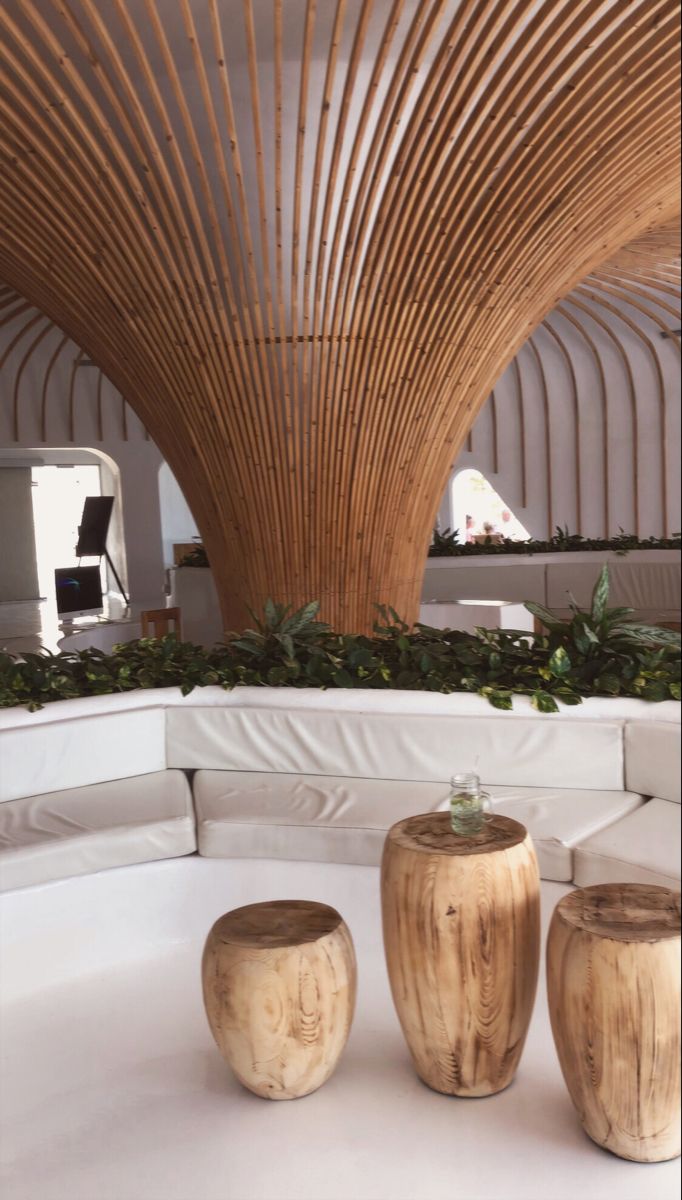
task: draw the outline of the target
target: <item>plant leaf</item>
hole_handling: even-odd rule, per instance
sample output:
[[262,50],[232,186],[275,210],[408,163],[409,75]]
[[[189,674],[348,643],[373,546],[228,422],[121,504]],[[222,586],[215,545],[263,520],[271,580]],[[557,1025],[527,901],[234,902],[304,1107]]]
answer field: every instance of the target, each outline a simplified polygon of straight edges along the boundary
[[567,627],[566,623],[560,620],[549,610],[543,606],[534,602],[527,602],[523,605],[529,612],[540,620],[542,624],[553,632],[563,632]]
[[560,645],[550,657],[548,666],[552,674],[558,677],[562,677],[570,671],[572,666],[571,661],[564,647]]
[[610,586],[609,573],[608,564],[604,564],[596,583],[592,594],[591,613],[593,622],[598,624],[603,620],[606,610]]

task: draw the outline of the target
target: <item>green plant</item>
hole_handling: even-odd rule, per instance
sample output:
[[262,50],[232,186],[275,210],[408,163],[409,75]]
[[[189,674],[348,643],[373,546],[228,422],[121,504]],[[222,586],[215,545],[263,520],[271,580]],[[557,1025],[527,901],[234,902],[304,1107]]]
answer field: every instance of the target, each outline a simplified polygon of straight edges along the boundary
[[325,647],[331,631],[329,626],[317,620],[320,605],[316,600],[293,612],[290,607],[267,600],[264,609],[264,616],[261,620],[251,613],[256,628],[227,635],[222,666],[233,683],[276,686],[319,678],[332,683],[331,674],[325,678],[324,664],[331,661]]
[[569,685],[587,684],[598,694],[617,695],[625,693],[653,701],[660,701],[672,697],[680,700],[679,681],[669,679],[672,660],[679,660],[680,634],[670,630],[638,623],[633,620],[634,610],[622,607],[608,608],[609,572],[606,564],[601,571],[593,592],[590,610],[585,612],[571,602],[572,618],[568,621],[559,620],[543,606],[529,602],[524,606],[548,629],[547,649],[550,655],[546,670]]
[[501,554],[516,554],[531,555],[539,553],[601,551],[611,551],[623,556],[632,550],[667,549],[682,549],[682,535],[678,532],[667,538],[650,537],[644,540],[633,534],[626,534],[621,530],[619,534],[609,538],[587,538],[579,534],[571,534],[567,527],[557,526],[554,535],[547,540],[531,539],[520,541],[503,537],[498,541],[487,537],[484,542],[459,543],[457,529],[453,533],[448,529],[442,532],[434,530],[428,557],[450,557]]
[[445,556],[456,555],[461,548],[459,541],[459,530],[457,529],[451,531],[449,527],[441,532],[436,527],[433,531],[431,545],[429,551],[429,555],[434,556]]
[[[580,551],[612,551],[623,556],[631,550],[642,549],[682,549],[682,535],[676,532],[669,538],[650,537],[642,539],[633,534],[620,533],[610,538],[586,538],[579,534],[571,534],[567,527],[557,526],[555,534],[547,540],[531,539],[519,541],[503,537],[498,541],[489,536],[483,542],[459,543],[459,530],[442,530],[434,529],[428,557],[449,557],[497,554],[519,554],[530,555],[541,553]],[[210,564],[204,546],[198,543],[195,548],[183,557],[177,565],[181,567],[208,568]]]
[[380,607],[372,635],[337,634],[318,619],[319,605],[316,601],[296,610],[268,601],[262,618],[254,617],[254,628],[228,635],[225,642],[207,650],[169,635],[160,639],[144,639],[115,646],[110,655],[94,649],[71,652],[13,655],[0,652],[0,707],[26,705],[32,710],[59,699],[156,687],[180,687],[185,695],[197,686],[218,685],[229,689],[237,685],[416,690],[446,693],[460,691],[480,694],[498,709],[511,709],[514,695],[528,695],[537,711],[557,712],[558,703],[579,704],[584,696],[635,696],[647,700],[680,699],[680,634],[635,623],[630,609],[608,609],[608,570],[605,566],[596,584],[589,613],[574,607],[571,621],[559,621],[551,612],[533,603],[526,606],[544,625],[547,633],[482,629],[473,634],[418,625],[411,629],[392,608]]
[[203,544],[199,543],[195,547],[181,558],[177,565],[179,567],[208,568],[209,562],[207,553]]

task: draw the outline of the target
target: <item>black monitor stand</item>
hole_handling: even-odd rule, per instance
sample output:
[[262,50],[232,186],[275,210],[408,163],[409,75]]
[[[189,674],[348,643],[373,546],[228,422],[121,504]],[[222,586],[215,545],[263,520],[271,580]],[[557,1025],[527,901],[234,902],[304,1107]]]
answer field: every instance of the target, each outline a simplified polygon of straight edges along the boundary
[[123,597],[126,607],[129,607],[129,599],[126,594],[118,574],[106,548],[105,547],[103,554],[109,567],[111,570],[120,591]]

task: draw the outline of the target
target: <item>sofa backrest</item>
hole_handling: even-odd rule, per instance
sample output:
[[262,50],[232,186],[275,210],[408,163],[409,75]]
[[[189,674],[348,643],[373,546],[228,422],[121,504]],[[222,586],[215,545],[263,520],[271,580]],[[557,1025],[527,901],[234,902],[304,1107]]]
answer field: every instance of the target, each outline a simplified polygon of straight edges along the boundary
[[681,768],[681,750],[680,727],[672,724],[652,722],[632,722],[627,724],[625,732],[625,789],[681,804],[680,772]]
[[434,714],[363,712],[263,707],[201,707],[196,703],[190,707],[172,707],[167,710],[167,765],[177,767],[446,782],[457,771],[475,770],[490,784],[609,790],[622,790],[624,785],[622,721],[549,720],[528,717],[484,716],[445,716]]
[[33,714],[22,708],[0,709],[0,802],[178,767],[409,780],[445,784],[456,770],[476,769],[489,784],[605,790],[629,790],[679,801],[680,705],[672,701],[655,705],[633,700],[595,698],[555,716],[535,713],[527,697],[516,697],[511,713],[496,713],[480,695],[339,690],[239,688],[231,692],[208,686],[183,697],[178,689],[153,689],[56,702]]
[[159,706],[86,714],[68,719],[41,720],[32,725],[28,722],[0,730],[0,802],[160,771],[166,767],[164,709]]

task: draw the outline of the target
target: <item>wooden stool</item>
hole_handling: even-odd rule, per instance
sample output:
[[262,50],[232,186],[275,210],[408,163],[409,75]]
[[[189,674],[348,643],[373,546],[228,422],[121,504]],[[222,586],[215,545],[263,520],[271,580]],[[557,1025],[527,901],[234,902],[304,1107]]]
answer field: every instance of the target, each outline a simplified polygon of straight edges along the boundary
[[680,1155],[680,894],[663,887],[637,884],[605,884],[576,890],[558,902],[549,931],[547,951],[548,998],[554,1039],[567,1088],[585,1131],[595,1142],[623,1158],[644,1162],[664,1161]]
[[487,819],[482,832],[470,837],[454,835],[447,812],[409,817],[390,828],[385,844],[381,880],[385,954],[394,1002],[418,1075],[438,1092],[461,1096],[485,1096],[500,1091],[511,1082],[522,1052],[536,992],[540,944],[539,876],[534,847],[523,825],[497,814]]
[[222,1054],[242,1084],[260,1096],[272,1099],[289,1099],[304,1096],[320,1087],[331,1075],[345,1045],[351,1027],[356,993],[356,967],[352,936],[338,912],[327,905],[304,901],[278,901],[245,906],[220,917],[211,930],[204,950],[202,968],[204,1001],[211,1031]]
[[169,625],[173,624],[173,631],[181,641],[181,611],[179,607],[169,607],[152,610],[144,610],[140,614],[142,637],[160,637],[172,631]]

